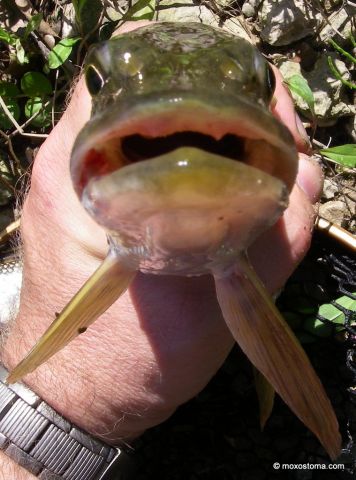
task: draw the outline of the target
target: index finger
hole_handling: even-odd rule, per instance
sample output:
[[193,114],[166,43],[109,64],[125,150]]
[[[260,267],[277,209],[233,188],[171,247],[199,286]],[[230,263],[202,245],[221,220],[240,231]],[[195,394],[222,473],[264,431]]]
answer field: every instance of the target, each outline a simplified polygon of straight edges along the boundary
[[283,83],[283,78],[279,70],[275,66],[271,65],[275,75],[276,80],[276,84],[274,96],[276,102],[272,107],[272,111],[273,115],[286,125],[292,134],[297,146],[299,152],[304,153],[310,153],[311,149],[309,138],[299,117],[295,110],[293,100],[287,88]]

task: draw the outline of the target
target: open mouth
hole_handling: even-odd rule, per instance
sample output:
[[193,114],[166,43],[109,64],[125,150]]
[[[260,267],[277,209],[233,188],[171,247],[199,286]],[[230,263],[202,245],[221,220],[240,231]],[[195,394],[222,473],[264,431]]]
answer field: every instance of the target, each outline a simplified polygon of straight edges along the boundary
[[132,110],[121,115],[106,118],[102,121],[95,118],[88,123],[74,148],[71,163],[72,178],[79,197],[92,178],[99,178],[134,163],[151,160],[183,147],[192,147],[201,151],[203,157],[205,152],[249,165],[281,180],[290,191],[294,182],[296,171],[296,153],[293,141],[287,129],[268,112],[249,106],[248,111],[242,111],[206,107],[198,102],[186,105],[184,101],[181,106],[166,104],[165,108],[150,105]]
[[139,134],[131,135],[123,138],[121,142],[121,148],[123,159],[128,163],[132,163],[145,160],[156,157],[174,150],[183,146],[194,147],[204,151],[217,154],[221,156],[240,161],[245,157],[244,153],[245,143],[243,139],[231,134],[226,134],[219,140],[214,139],[212,136],[192,131],[178,132],[164,137],[150,138],[144,137]]
[[90,149],[85,153],[79,184],[80,190],[84,189],[91,178],[98,177],[111,173],[121,168],[138,162],[147,161],[176,150],[182,147],[193,147],[199,149],[202,153],[207,152],[252,166],[280,179],[289,187],[291,186],[291,172],[288,159],[285,154],[265,140],[261,139],[241,137],[231,133],[224,134],[221,138],[217,139],[211,135],[199,132],[187,130],[163,136],[151,137],[136,133],[125,136],[114,136]]
[[84,207],[97,222],[129,248],[153,248],[160,259],[162,252],[193,251],[205,252],[217,249],[224,243],[236,247],[276,220],[288,204],[288,193],[294,181],[296,168],[296,156],[293,142],[287,130],[268,113],[261,121],[246,115],[228,115],[225,110],[202,108],[198,112],[189,106],[180,108],[142,109],[111,117],[104,125],[94,118],[84,129],[74,148],[71,161],[71,171],[73,183]]

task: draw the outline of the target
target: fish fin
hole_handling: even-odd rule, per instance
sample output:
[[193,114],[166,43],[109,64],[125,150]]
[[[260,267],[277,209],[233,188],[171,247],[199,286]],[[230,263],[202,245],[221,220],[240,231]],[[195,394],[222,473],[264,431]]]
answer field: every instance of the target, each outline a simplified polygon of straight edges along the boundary
[[19,380],[25,375],[31,372],[46,361],[81,333],[114,303],[128,287],[136,272],[130,268],[109,252],[107,257],[66,306],[27,355],[10,373],[6,380],[7,383],[13,383]]
[[260,416],[260,422],[261,430],[263,430],[267,421],[271,415],[274,403],[275,391],[273,387],[260,371],[254,368],[254,381],[258,399]]
[[247,257],[243,256],[235,271],[224,275],[215,274],[215,280],[218,300],[225,320],[234,338],[255,367],[261,372],[285,402],[300,419],[318,438],[332,459],[336,459],[340,453],[341,447],[341,438],[335,413],[322,385],[307,356],[293,333],[279,312],[249,263]]

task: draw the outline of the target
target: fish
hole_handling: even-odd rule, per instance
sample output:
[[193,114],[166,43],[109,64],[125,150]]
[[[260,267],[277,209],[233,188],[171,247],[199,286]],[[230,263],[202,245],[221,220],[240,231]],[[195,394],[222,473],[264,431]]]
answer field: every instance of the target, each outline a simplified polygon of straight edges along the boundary
[[246,41],[223,31],[203,24],[166,22],[151,24],[95,45],[87,55],[84,75],[92,101],[91,117],[76,138],[71,156],[70,171],[74,188],[84,208],[107,233],[108,254],[99,267],[61,312],[28,354],[9,374],[7,383],[15,382],[34,370],[85,330],[122,295],[138,272],[153,274],[193,276],[212,275],[215,281],[217,299],[227,326],[235,340],[254,366],[261,407],[261,425],[270,416],[275,391],[299,418],[317,437],[333,460],[340,454],[341,442],[337,419],[329,399],[305,352],[281,315],[248,259],[247,248],[264,232],[280,219],[288,205],[289,196],[296,179],[298,160],[297,150],[290,132],[271,112],[275,82],[271,66],[257,49]]

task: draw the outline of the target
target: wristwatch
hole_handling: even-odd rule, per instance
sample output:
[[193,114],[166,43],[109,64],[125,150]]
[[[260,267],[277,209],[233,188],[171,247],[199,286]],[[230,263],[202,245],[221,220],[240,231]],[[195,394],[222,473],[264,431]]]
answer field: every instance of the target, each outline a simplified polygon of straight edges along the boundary
[[0,449],[17,463],[41,480],[126,480],[131,478],[134,465],[132,456],[122,450],[111,446],[92,436],[76,426],[60,415],[37,395],[22,383],[8,385],[4,383],[8,373],[6,369],[0,365]]

